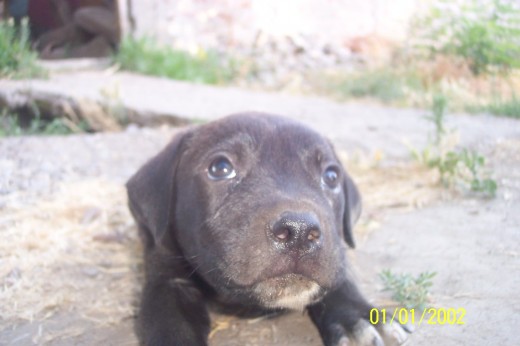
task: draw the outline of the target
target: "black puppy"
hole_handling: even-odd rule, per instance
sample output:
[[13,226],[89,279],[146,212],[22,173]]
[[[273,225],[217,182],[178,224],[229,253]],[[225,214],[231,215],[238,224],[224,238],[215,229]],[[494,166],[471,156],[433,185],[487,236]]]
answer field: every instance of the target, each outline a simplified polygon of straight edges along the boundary
[[237,313],[266,313],[288,309],[308,310],[326,345],[347,345],[350,339],[364,345],[400,344],[407,338],[400,326],[373,326],[367,321],[372,306],[364,299],[347,273],[346,244],[354,247],[352,229],[360,213],[360,198],[356,186],[342,167],[330,143],[316,132],[296,122],[272,115],[250,113],[234,115],[181,133],[161,152],[142,167],[127,183],[130,209],[137,223],[144,243],[146,279],[136,331],[143,345],[206,345],[210,326],[207,304],[211,303]]

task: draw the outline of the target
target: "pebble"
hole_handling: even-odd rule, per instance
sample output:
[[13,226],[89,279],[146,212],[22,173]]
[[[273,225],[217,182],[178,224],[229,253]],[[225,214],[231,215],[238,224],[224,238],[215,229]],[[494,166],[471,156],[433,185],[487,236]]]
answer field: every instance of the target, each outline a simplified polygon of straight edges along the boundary
[[85,276],[93,278],[97,276],[99,274],[99,270],[97,268],[89,266],[90,267],[84,267],[82,270],[82,272]]
[[22,271],[18,268],[16,267],[12,269],[4,276],[3,280],[3,285],[9,287],[13,285],[19,280],[20,280],[22,276]]
[[97,207],[89,207],[84,210],[80,223],[84,225],[92,223],[94,221],[99,218],[102,213],[101,209]]

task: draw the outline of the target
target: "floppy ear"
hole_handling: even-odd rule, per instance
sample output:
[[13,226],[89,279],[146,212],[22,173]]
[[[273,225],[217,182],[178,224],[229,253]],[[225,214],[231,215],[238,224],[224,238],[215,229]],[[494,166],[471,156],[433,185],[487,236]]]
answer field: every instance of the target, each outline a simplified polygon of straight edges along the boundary
[[170,223],[174,210],[174,185],[177,166],[183,150],[183,143],[189,132],[185,131],[176,135],[173,139],[161,152],[151,159],[143,166],[139,170],[126,184],[130,209],[139,226],[147,229],[153,238],[147,240],[150,245],[156,244],[161,241],[166,234],[171,225]]
[[361,211],[361,198],[358,190],[355,184],[349,175],[345,173],[345,177],[343,185],[343,188],[345,196],[345,207],[343,219],[343,228],[345,240],[351,248],[355,248],[355,244],[353,236],[353,229],[355,224],[359,218]]

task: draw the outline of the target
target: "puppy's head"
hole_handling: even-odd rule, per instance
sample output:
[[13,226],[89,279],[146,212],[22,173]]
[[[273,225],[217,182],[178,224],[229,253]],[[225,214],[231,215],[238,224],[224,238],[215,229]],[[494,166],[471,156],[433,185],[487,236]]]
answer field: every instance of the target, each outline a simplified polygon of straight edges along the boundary
[[338,160],[330,143],[316,132],[293,121],[275,116],[256,114],[239,114],[195,128],[177,136],[165,150],[146,164],[128,183],[130,207],[138,222],[151,232],[148,246],[172,246],[179,250],[196,273],[224,299],[238,303],[249,302],[270,308],[287,308],[302,309],[345,280],[345,243],[353,247],[352,228],[360,213],[360,201],[358,191]]

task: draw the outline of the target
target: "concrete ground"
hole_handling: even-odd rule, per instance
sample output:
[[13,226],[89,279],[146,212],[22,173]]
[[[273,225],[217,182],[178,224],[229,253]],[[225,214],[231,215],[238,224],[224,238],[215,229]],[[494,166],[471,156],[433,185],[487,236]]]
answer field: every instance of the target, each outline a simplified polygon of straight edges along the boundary
[[[351,259],[361,285],[371,300],[383,306],[390,304],[388,292],[383,292],[378,274],[382,269],[416,274],[426,271],[436,271],[430,302],[434,308],[465,308],[464,325],[421,324],[410,337],[410,345],[520,345],[517,329],[520,324],[520,252],[520,123],[514,120],[487,116],[452,115],[447,126],[458,130],[461,145],[477,150],[486,156],[499,187],[496,199],[485,199],[452,193],[434,185],[435,177],[410,159],[407,144],[421,149],[426,143],[430,126],[424,119],[425,111],[385,108],[371,105],[337,103],[327,100],[187,84],[122,73],[84,72],[52,76],[48,81],[0,81],[0,91],[16,93],[18,89],[41,90],[76,97],[98,99],[103,88],[118,88],[122,103],[138,110],[153,111],[199,121],[211,120],[230,113],[247,110],[268,111],[299,119],[332,139],[364,195],[364,213],[357,230],[357,249],[351,252]],[[132,127],[123,132],[73,135],[65,137],[31,137],[0,139],[0,243],[0,299],[4,302],[0,308],[0,345],[136,344],[132,329],[135,299],[139,286],[141,269],[135,229],[126,209],[122,184],[148,158],[163,146],[177,129],[140,129]],[[241,320],[226,316],[215,316],[210,345],[321,345],[319,336],[305,315],[294,313],[280,318],[261,320]],[[36,271],[32,263],[42,263]],[[118,235],[114,240],[106,235]]]

